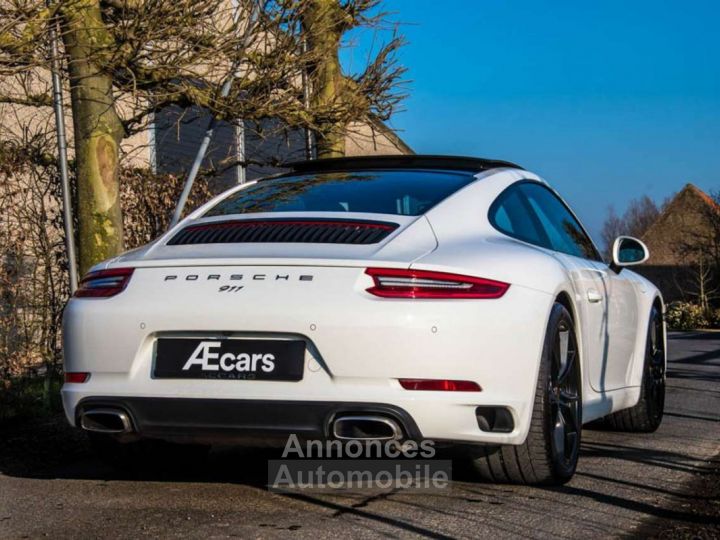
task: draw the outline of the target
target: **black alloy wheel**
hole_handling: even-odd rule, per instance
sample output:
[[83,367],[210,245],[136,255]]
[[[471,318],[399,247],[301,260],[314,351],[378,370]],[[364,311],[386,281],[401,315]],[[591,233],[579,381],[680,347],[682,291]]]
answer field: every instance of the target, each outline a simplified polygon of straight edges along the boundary
[[662,317],[661,318],[655,309],[650,322],[647,349],[647,358],[643,383],[647,397],[648,413],[649,420],[652,425],[659,426],[661,422],[664,410],[665,392],[665,347]]
[[654,305],[651,310],[649,319],[639,400],[635,406],[611,414],[605,418],[605,423],[613,430],[646,433],[657,431],[662,422],[664,411],[666,384],[666,365],[665,332],[662,314],[659,306]]
[[548,381],[548,398],[550,405],[550,428],[553,460],[560,471],[574,471],[579,451],[582,422],[581,418],[579,357],[576,338],[572,326],[572,321],[562,318],[557,326],[552,351],[552,358]]

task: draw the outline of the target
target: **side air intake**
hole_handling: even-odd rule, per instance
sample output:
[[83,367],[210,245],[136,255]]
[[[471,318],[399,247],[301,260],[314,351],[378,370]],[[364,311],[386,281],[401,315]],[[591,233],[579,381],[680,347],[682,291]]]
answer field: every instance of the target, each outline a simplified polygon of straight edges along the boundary
[[395,223],[361,220],[286,219],[266,220],[239,220],[205,223],[187,226],[179,232],[169,241],[168,245],[215,244],[222,243],[320,243],[343,244],[372,244],[380,242],[399,226]]

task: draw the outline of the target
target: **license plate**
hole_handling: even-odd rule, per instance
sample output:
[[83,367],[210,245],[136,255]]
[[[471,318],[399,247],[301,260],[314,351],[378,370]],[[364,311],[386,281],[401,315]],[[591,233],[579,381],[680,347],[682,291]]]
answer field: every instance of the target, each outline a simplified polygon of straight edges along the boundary
[[298,340],[221,339],[161,338],[157,342],[153,374],[154,378],[179,379],[216,379],[298,381],[302,379],[305,350],[305,342]]

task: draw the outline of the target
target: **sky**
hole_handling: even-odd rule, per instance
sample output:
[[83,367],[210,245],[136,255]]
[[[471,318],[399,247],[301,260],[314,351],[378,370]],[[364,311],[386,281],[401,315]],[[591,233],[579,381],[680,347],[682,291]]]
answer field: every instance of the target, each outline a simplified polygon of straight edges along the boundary
[[[596,241],[610,205],[622,213],[631,199],[645,194],[660,203],[690,181],[706,191],[720,190],[720,42],[717,31],[720,9],[719,1],[605,0],[599,2],[559,0],[386,0],[384,6],[408,43],[398,52],[398,61],[407,68],[407,100],[389,123],[417,153],[465,155],[509,160],[541,175],[569,202]],[[341,60],[348,72],[359,69],[371,51],[390,35],[387,30],[363,30],[350,35]]]

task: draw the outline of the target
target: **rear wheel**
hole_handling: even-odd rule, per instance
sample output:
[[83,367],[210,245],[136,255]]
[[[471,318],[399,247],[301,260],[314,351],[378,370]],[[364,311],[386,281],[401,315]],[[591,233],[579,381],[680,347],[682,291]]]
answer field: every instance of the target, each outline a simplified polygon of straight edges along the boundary
[[580,448],[582,417],[581,378],[577,343],[572,316],[562,304],[556,303],[553,307],[548,324],[541,360],[530,429],[525,443],[517,446],[511,445],[485,448],[481,456],[473,460],[472,465],[482,479],[493,482],[508,483],[556,485],[566,483],[575,473]]
[[662,422],[664,410],[666,365],[664,331],[662,316],[657,307],[653,306],[650,317],[645,353],[643,375],[641,383],[641,394],[638,403],[633,407],[619,411],[608,416],[605,419],[610,428],[619,431],[650,433],[656,431]]

